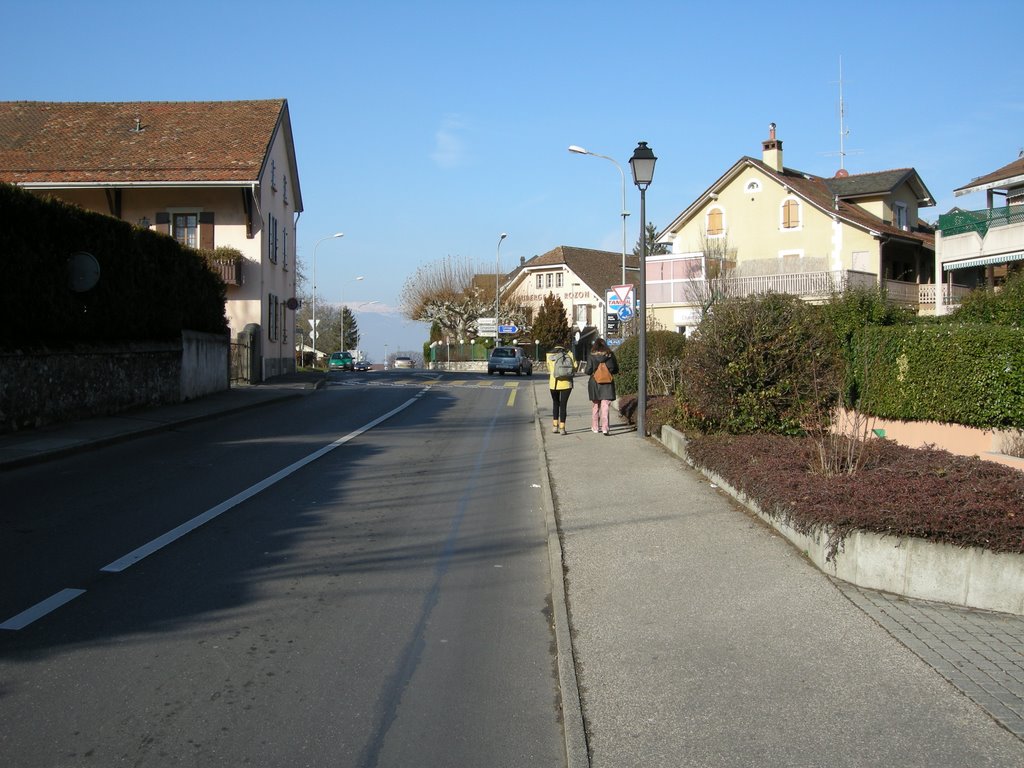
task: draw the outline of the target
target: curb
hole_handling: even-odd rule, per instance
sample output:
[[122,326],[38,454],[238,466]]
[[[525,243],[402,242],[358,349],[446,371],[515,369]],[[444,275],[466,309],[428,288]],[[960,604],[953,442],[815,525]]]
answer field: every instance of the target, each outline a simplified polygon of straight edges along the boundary
[[925,600],[972,608],[1024,616],[1024,555],[997,553],[974,547],[966,548],[909,537],[886,536],[866,531],[856,531],[845,538],[833,562],[826,559],[828,529],[819,529],[810,534],[801,533],[786,523],[763,511],[757,503],[717,474],[693,465],[686,451],[686,437],[666,424],[657,439],[663,446],[782,534],[820,570],[830,576],[859,587]]
[[545,516],[550,585],[552,598],[552,619],[557,651],[557,665],[562,712],[564,741],[567,768],[589,768],[590,763],[587,742],[582,700],[579,690],[568,615],[567,600],[564,577],[563,556],[555,512],[554,500],[548,468],[548,459],[542,431],[535,385],[531,389],[533,395],[535,435],[545,470],[541,473],[541,494]]

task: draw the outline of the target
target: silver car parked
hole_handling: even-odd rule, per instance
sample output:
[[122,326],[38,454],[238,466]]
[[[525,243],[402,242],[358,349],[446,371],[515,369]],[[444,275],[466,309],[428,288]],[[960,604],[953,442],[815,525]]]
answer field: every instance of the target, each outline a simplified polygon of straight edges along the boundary
[[512,346],[499,346],[492,351],[488,360],[487,371],[488,375],[492,375],[496,372],[503,375],[507,372],[519,375],[532,375],[533,362],[526,356],[521,348]]

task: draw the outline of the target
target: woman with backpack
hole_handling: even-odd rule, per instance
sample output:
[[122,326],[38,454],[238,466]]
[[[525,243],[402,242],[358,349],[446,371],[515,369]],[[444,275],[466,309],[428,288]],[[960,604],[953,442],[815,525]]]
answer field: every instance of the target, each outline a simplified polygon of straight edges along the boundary
[[575,372],[576,363],[571,353],[559,344],[548,354],[549,388],[552,399],[552,405],[553,433],[566,434],[565,425],[566,418],[567,402],[573,387],[573,376]]
[[609,437],[609,411],[611,401],[616,399],[614,375],[618,373],[617,361],[611,350],[603,339],[598,338],[594,342],[588,355],[585,373],[589,375],[588,394],[592,404],[592,431],[596,433],[600,432]]

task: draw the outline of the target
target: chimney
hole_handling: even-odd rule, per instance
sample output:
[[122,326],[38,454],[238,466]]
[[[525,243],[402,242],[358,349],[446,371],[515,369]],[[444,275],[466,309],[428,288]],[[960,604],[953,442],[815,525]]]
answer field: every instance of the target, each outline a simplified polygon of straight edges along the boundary
[[783,158],[782,141],[776,138],[776,123],[770,123],[769,128],[769,138],[762,143],[763,150],[762,155],[763,162],[775,171],[781,173],[783,169]]

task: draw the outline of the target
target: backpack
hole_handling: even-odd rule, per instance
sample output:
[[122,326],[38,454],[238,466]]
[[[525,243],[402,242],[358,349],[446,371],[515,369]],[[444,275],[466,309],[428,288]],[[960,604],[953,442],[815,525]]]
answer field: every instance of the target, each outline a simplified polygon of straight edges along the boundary
[[613,382],[613,377],[604,360],[602,360],[597,367],[593,374],[593,377],[596,383],[601,384],[609,384]]
[[554,360],[554,376],[556,380],[570,380],[573,378],[574,370],[573,362],[565,352],[561,352]]

